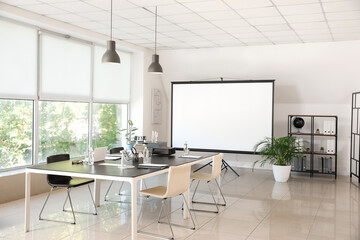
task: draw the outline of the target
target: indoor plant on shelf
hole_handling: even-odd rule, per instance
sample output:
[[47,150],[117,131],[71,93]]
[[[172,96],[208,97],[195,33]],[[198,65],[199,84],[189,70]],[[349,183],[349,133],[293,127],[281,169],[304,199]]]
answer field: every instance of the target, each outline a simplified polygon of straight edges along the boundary
[[254,152],[257,153],[257,152],[263,157],[253,163],[253,169],[257,163],[260,163],[260,166],[264,166],[266,163],[273,164],[273,171],[274,177],[277,182],[287,182],[290,174],[291,168],[291,163],[294,157],[298,155],[302,148],[299,144],[295,137],[291,136],[285,136],[287,137],[273,138],[268,137],[256,144],[254,148]]
[[134,127],[133,124],[132,120],[128,120],[128,127],[129,128],[120,130],[120,132],[127,131],[127,134],[126,132],[125,137],[127,145],[127,149],[130,150],[131,150],[132,146],[132,141],[133,135],[134,135],[136,130],[138,130],[138,128]]

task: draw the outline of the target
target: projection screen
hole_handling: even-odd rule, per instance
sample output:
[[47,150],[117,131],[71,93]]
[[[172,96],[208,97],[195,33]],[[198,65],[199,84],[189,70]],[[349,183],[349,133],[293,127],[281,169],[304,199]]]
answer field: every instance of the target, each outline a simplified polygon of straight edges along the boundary
[[234,153],[252,153],[255,144],[267,137],[273,137],[274,80],[251,80],[245,81],[172,82],[171,146],[181,150],[186,140],[190,149],[198,151],[214,151]]

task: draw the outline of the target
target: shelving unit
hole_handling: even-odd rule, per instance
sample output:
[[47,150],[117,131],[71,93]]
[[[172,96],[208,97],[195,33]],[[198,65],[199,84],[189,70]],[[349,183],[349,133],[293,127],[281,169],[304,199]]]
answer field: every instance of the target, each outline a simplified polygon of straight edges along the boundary
[[[300,172],[309,173],[311,177],[315,174],[324,174],[337,176],[337,155],[338,117],[333,115],[288,115],[288,135],[293,136],[299,139],[306,151],[300,152],[301,158],[295,159],[292,168],[292,172]],[[300,129],[295,128],[293,125],[293,120],[298,117],[304,119],[305,123],[304,127]],[[325,128],[325,121],[327,125]],[[324,149],[321,151],[321,147]]]

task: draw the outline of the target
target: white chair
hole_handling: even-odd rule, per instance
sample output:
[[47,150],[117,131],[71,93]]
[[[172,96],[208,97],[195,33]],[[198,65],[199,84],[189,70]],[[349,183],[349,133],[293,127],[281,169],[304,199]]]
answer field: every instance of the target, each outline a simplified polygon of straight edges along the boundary
[[[143,230],[138,230],[138,232],[152,236],[168,239],[174,239],[174,235],[172,225],[175,226],[187,228],[195,230],[195,224],[193,219],[187,202],[183,194],[185,192],[189,189],[189,181],[191,166],[189,165],[183,165],[177,166],[170,167],[169,171],[168,176],[167,186],[159,186],[139,191],[141,192],[139,193],[147,196],[147,197],[151,196],[157,198],[162,198],[162,203],[158,219],[158,223],[168,223],[171,231],[172,237],[169,237],[142,231]],[[193,226],[191,227],[175,224],[170,222],[169,212],[167,211],[165,201],[167,199],[178,195],[182,195],[186,206],[186,208],[189,213]],[[165,212],[165,217],[167,218],[167,222],[160,222],[163,209]],[[143,210],[143,205],[142,207],[140,217]]]
[[[213,157],[212,166],[212,170],[211,174],[207,173],[195,172],[191,173],[190,177],[193,181],[197,180],[198,182],[195,188],[192,199],[192,203],[206,204],[215,205],[216,207],[216,211],[212,211],[206,210],[196,209],[192,208],[191,210],[196,211],[209,212],[218,213],[219,211],[218,205],[222,206],[226,206],[226,201],[221,190],[219,185],[216,179],[220,174],[221,170],[223,155],[222,153],[219,154]],[[207,183],[210,192],[213,200],[213,203],[209,202],[204,202],[194,201],[194,198],[198,188],[200,181],[203,181]],[[214,196],[209,183],[213,180],[214,180],[224,202],[225,203],[217,203]]]

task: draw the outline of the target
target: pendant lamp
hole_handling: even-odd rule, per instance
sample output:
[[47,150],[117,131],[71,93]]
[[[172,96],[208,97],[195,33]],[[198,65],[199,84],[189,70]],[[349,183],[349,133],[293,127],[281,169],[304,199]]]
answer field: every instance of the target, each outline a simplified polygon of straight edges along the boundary
[[150,73],[157,74],[162,74],[163,72],[163,70],[159,62],[159,55],[156,54],[157,36],[157,7],[156,5],[155,16],[155,54],[152,55],[152,62],[148,68],[148,72]]
[[116,42],[112,40],[112,0],[111,1],[111,10],[110,29],[110,39],[111,40],[107,41],[107,49],[103,56],[102,57],[102,63],[120,63],[120,58],[116,51]]

